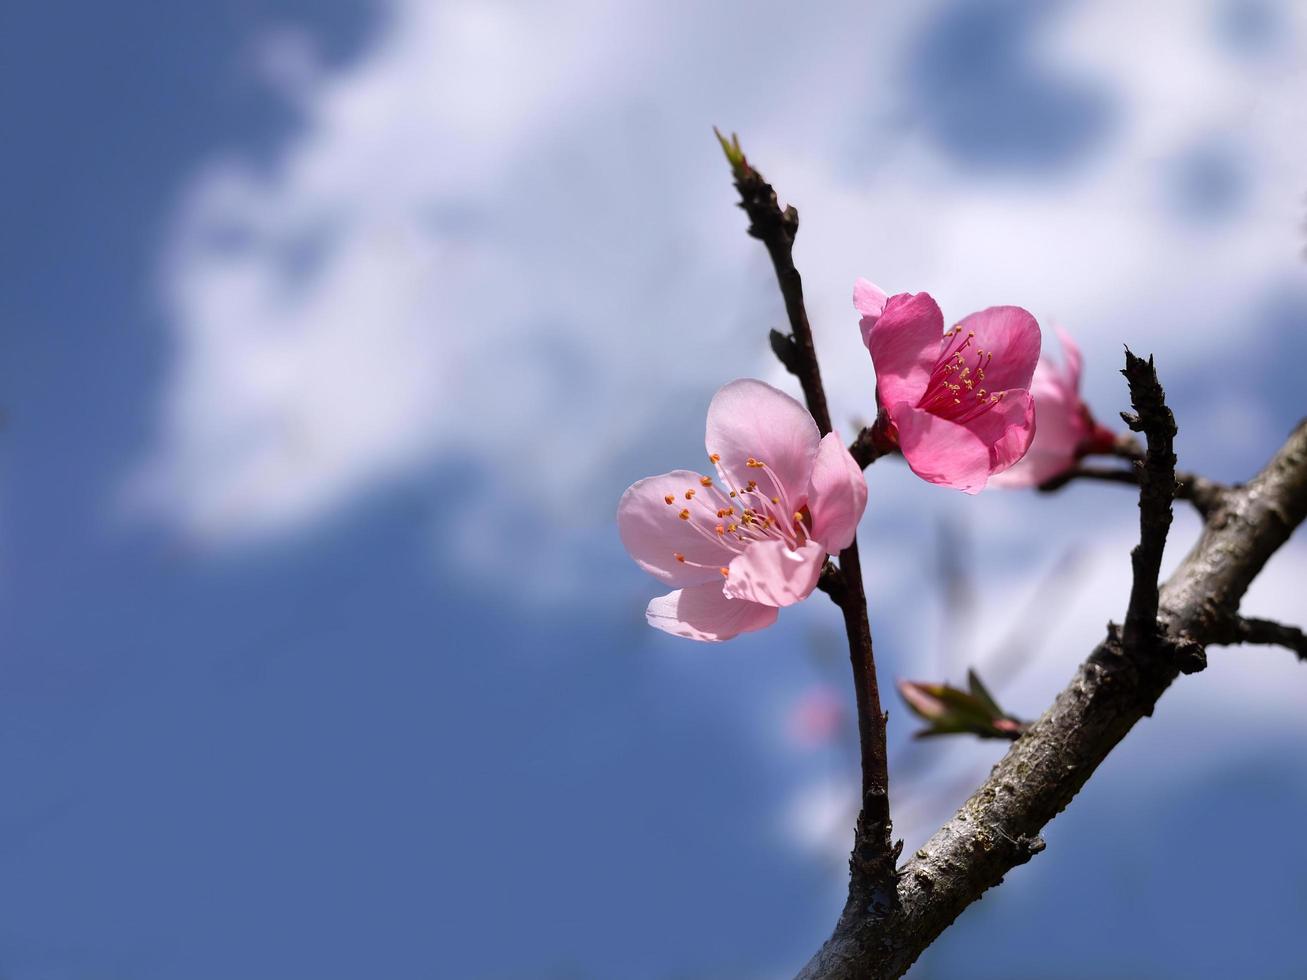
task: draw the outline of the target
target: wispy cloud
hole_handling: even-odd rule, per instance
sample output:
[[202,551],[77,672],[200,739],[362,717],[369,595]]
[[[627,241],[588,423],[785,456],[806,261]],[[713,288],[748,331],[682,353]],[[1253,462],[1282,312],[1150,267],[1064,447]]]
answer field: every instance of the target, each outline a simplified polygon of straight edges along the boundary
[[[1109,366],[1122,339],[1164,356],[1169,376],[1202,379],[1246,307],[1273,285],[1300,275],[1298,226],[1307,140],[1301,109],[1305,11],[1277,7],[1274,44],[1243,43],[1219,5],[1066,4],[1049,13],[1010,3],[996,22],[977,4],[751,13],[673,4],[636,8],[396,1],[371,47],[345,67],[323,71],[300,35],[268,37],[260,67],[303,113],[271,165],[258,168],[227,147],[200,168],[184,196],[160,273],[174,334],[175,361],[160,401],[160,428],[133,485],[134,499],[167,524],[221,546],[304,532],[385,482],[447,465],[467,469],[482,484],[452,505],[435,504],[443,547],[457,546],[494,574],[506,553],[564,583],[585,535],[605,532],[620,487],[655,466],[694,465],[702,407],[717,384],[750,373],[780,379],[762,338],[781,315],[761,254],[745,237],[707,126],[739,127],[749,150],[804,212],[799,254],[840,420],[871,412],[870,374],[847,300],[854,275],[867,274],[891,289],[931,289],[953,316],[996,302],[1017,302],[1070,326],[1089,348],[1091,391],[1116,393]],[[1003,68],[951,57],[972,19],[1000,30]],[[873,495],[873,513],[890,522],[930,491],[892,481]]]

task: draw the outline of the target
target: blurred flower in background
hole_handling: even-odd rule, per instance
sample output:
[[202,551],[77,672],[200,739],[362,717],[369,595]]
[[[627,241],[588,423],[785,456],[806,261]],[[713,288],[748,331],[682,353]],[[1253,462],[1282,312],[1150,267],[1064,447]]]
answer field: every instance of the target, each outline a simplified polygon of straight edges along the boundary
[[818,684],[806,691],[795,703],[790,713],[789,728],[792,737],[801,746],[818,747],[832,743],[850,722],[843,701],[833,687]]
[[1038,428],[1026,456],[1010,469],[994,478],[997,486],[1022,487],[1036,486],[1068,471],[1081,456],[1094,453],[1111,453],[1116,442],[1115,433],[1098,423],[1079,395],[1083,363],[1079,348],[1069,333],[1059,327],[1056,332],[1061,344],[1063,361],[1060,365],[1046,356],[1041,358],[1036,368],[1032,388],[1038,415]]

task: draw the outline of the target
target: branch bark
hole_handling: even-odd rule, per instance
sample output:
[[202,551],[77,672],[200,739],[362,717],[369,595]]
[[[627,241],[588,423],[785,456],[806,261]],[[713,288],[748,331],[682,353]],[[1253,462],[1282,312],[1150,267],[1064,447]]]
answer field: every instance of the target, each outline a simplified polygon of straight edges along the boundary
[[1198,542],[1157,595],[1157,642],[1147,657],[1128,650],[1114,625],[1047,711],[1016,742],[960,810],[901,868],[893,895],[876,904],[856,902],[852,894],[832,936],[798,975],[803,979],[873,980],[899,977],[969,904],[1045,847],[1039,831],[1069,803],[1108,754],[1140,719],[1151,714],[1159,697],[1184,669],[1194,669],[1206,644],[1225,642],[1242,630],[1267,635],[1264,627],[1239,627],[1238,605],[1251,582],[1307,515],[1307,420],[1302,422],[1263,470],[1246,485],[1229,490],[1208,517]]
[[1148,443],[1145,458],[1136,464],[1139,480],[1140,540],[1131,553],[1133,580],[1124,629],[1124,642],[1131,655],[1142,656],[1151,653],[1159,633],[1157,619],[1159,597],[1158,578],[1166,540],[1173,519],[1172,506],[1175,489],[1175,455],[1172,446],[1177,427],[1157,377],[1151,355],[1146,362],[1125,348],[1126,366],[1121,373],[1126,377],[1136,414],[1122,413],[1122,418],[1132,431],[1145,433]]
[[[1201,516],[1205,517],[1220,506],[1224,495],[1230,490],[1228,486],[1193,473],[1176,472],[1174,498],[1191,503]],[[1058,491],[1070,483],[1079,480],[1115,483],[1138,487],[1140,474],[1134,469],[1123,469],[1111,466],[1098,466],[1082,463],[1040,484],[1037,488],[1040,492],[1047,493]]]
[[[891,839],[885,716],[882,710],[875,667],[873,646],[856,537],[840,554],[838,568],[828,562],[819,584],[842,610],[855,688],[860,749],[862,802],[850,861],[852,889],[866,896],[891,888],[898,852]],[[770,257],[785,305],[791,332],[770,331],[770,343],[779,360],[800,382],[808,408],[823,436],[833,430],[805,304],[801,277],[793,261],[793,243],[799,227],[798,211],[792,206],[781,209],[774,188],[748,163],[734,137],[729,141],[717,135],[732,167],[741,207],[749,218],[748,234],[762,241]]]
[[1281,646],[1295,653],[1299,661],[1307,662],[1307,636],[1302,629],[1265,619],[1255,618],[1235,617],[1228,623],[1228,629],[1220,631],[1210,642],[1220,645],[1251,644]]

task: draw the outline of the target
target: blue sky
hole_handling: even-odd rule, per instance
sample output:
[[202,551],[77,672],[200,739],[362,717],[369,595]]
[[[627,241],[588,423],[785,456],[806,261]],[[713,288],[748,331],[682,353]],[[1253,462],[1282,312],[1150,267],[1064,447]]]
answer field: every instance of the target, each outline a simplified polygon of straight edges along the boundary
[[[871,379],[847,297],[854,275],[939,296],[948,315],[1016,301],[1083,340],[1089,397],[1105,420],[1124,404],[1115,367],[1122,341],[1156,353],[1179,419],[1182,464],[1232,480],[1250,473],[1305,411],[1290,366],[1305,352],[1303,15],[1289,4],[945,3],[807,12],[717,9],[396,3],[27,5],[0,13],[0,97],[11,138],[3,172],[0,406],[0,976],[7,978],[772,977],[794,972],[839,910],[851,764],[842,745],[796,745],[788,715],[814,684],[848,690],[834,610],[814,599],[767,633],[708,648],[652,633],[642,607],[658,587],[623,556],[611,522],[617,496],[634,479],[699,460],[704,407],[716,386],[743,375],[784,384],[763,339],[781,315],[761,250],[746,237],[709,126],[739,129],[747,150],[804,213],[799,252],[838,419],[865,416]],[[1290,832],[1306,798],[1304,676],[1279,651],[1232,650],[1175,688],[1046,835],[1050,848],[962,918],[913,976],[1293,976],[1307,894],[1307,851]],[[994,686],[1016,713],[1038,712],[1120,609],[1134,505],[1119,489],[1082,487],[1052,499],[991,491],[974,500],[924,485],[888,461],[873,468],[863,550],[883,676],[958,676],[972,662],[1000,670],[1019,609],[1066,554],[1078,569],[1034,655]],[[996,758],[994,745],[906,746],[913,723],[891,704],[897,820],[913,847]],[[1302,623],[1302,545],[1277,558],[1248,608]],[[944,617],[931,556],[945,527],[977,596],[972,613]],[[1238,848],[1232,895],[1215,894],[1196,859],[1216,839]],[[1196,527],[1184,516],[1167,557],[1174,564]]]

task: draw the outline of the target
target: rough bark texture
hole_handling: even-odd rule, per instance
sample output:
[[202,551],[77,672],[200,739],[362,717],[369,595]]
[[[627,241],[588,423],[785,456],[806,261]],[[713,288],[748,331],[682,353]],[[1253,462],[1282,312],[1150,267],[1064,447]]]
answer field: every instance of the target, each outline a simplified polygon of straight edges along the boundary
[[1013,746],[962,808],[900,869],[896,887],[865,899],[852,894],[833,935],[800,974],[800,978],[899,978],[955,918],[1012,869],[1043,850],[1041,828],[1066,807],[1102,761],[1138,720],[1152,713],[1156,701],[1182,670],[1200,668],[1205,644],[1235,642],[1251,634],[1281,642],[1294,636],[1258,626],[1239,627],[1238,606],[1247,588],[1271,556],[1307,516],[1307,422],[1303,422],[1264,469],[1247,485],[1225,491],[1209,515],[1200,539],[1160,592],[1158,642],[1133,651],[1125,646],[1120,631],[1114,625],[1052,705]]

